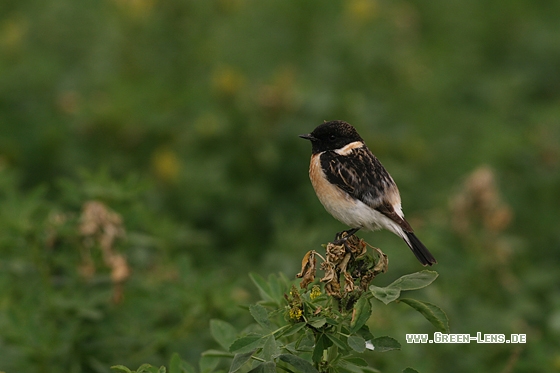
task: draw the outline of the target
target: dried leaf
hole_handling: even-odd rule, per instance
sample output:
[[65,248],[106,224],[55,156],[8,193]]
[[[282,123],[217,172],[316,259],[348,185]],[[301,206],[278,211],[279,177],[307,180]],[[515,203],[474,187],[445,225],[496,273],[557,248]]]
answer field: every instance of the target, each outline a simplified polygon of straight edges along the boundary
[[332,263],[326,262],[321,263],[321,268],[325,273],[324,277],[319,281],[324,282],[328,283],[334,280],[337,276],[335,269],[335,267]]
[[119,283],[125,281],[130,275],[130,269],[126,260],[124,256],[120,254],[114,254],[111,258],[110,265],[112,269],[111,276],[113,283]]
[[350,293],[354,291],[354,280],[351,275],[347,272],[344,272],[345,284],[345,291],[346,293]]
[[122,284],[130,275],[130,269],[124,256],[114,251],[114,244],[117,239],[125,237],[125,230],[123,226],[122,217],[117,213],[111,210],[104,204],[98,201],[86,201],[83,206],[78,229],[83,238],[82,260],[83,262],[80,266],[80,271],[84,277],[88,278],[92,277],[95,273],[96,268],[91,254],[91,250],[97,242],[97,246],[101,249],[103,261],[107,267],[111,268],[111,278],[114,285],[113,299],[116,304],[123,299],[123,289]]
[[337,245],[328,242],[326,250],[327,254],[327,260],[328,262],[338,264],[343,259],[346,254],[346,249],[344,245],[345,244]]
[[378,253],[378,260],[376,264],[373,269],[373,271],[376,275],[380,273],[386,273],[388,269],[388,256],[379,249],[374,247],[371,248]]
[[302,267],[301,272],[296,275],[299,278],[303,278],[300,284],[301,289],[305,288],[315,280],[316,264],[315,251],[311,250],[306,253],[302,261]]
[[347,253],[343,258],[338,265],[338,271],[341,272],[346,272],[348,264],[351,258],[352,257],[350,253]]

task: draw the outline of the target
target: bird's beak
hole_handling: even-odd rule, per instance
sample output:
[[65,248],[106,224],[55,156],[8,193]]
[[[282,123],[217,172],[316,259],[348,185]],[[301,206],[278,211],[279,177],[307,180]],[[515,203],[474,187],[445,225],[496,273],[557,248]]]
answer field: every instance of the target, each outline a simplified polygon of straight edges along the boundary
[[312,134],[301,134],[303,135],[299,135],[299,137],[304,139],[312,141],[316,140],[316,136],[315,138]]

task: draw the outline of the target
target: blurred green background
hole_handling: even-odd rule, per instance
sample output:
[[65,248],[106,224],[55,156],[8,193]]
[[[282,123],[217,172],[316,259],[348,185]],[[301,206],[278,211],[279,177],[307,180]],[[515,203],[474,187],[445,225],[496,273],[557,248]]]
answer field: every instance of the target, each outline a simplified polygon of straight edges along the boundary
[[[389,373],[411,366],[422,372],[560,372],[560,1],[361,0],[305,1],[285,0],[102,0],[5,0],[0,3],[0,372],[108,372],[111,365],[165,364],[174,351],[195,365],[202,350],[216,346],[209,337],[208,322],[212,317],[228,320],[241,329],[249,320],[241,307],[258,299],[247,272],[296,274],[303,253],[328,241],[344,227],[323,211],[306,176],[311,146],[297,137],[326,120],[343,119],[354,125],[399,184],[406,216],[438,261],[439,280],[413,296],[437,304],[449,314],[452,333],[527,333],[527,344],[406,345],[404,333],[433,333],[433,328],[413,310],[399,304],[379,305],[369,323],[374,336],[391,335],[403,343],[402,351],[367,355],[372,366]],[[401,275],[422,269],[401,240],[390,234],[361,232],[361,236],[390,255],[390,272],[374,280],[382,287]],[[88,201],[102,201],[98,232],[88,232]]]

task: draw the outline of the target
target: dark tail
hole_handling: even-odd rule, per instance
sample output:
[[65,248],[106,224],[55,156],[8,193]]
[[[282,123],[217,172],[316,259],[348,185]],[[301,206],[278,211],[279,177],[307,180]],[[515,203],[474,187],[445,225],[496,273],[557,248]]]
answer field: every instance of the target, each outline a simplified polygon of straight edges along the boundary
[[437,263],[436,259],[433,256],[429,251],[416,236],[413,232],[405,232],[409,241],[405,240],[409,246],[416,257],[420,262],[424,266],[428,265],[430,266]]

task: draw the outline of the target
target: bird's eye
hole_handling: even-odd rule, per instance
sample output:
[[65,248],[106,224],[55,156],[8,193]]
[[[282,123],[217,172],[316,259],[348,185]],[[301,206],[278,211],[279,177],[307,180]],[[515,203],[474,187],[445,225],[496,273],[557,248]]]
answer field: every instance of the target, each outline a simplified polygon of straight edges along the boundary
[[332,141],[336,139],[336,136],[334,135],[330,135],[329,138],[331,141]]

